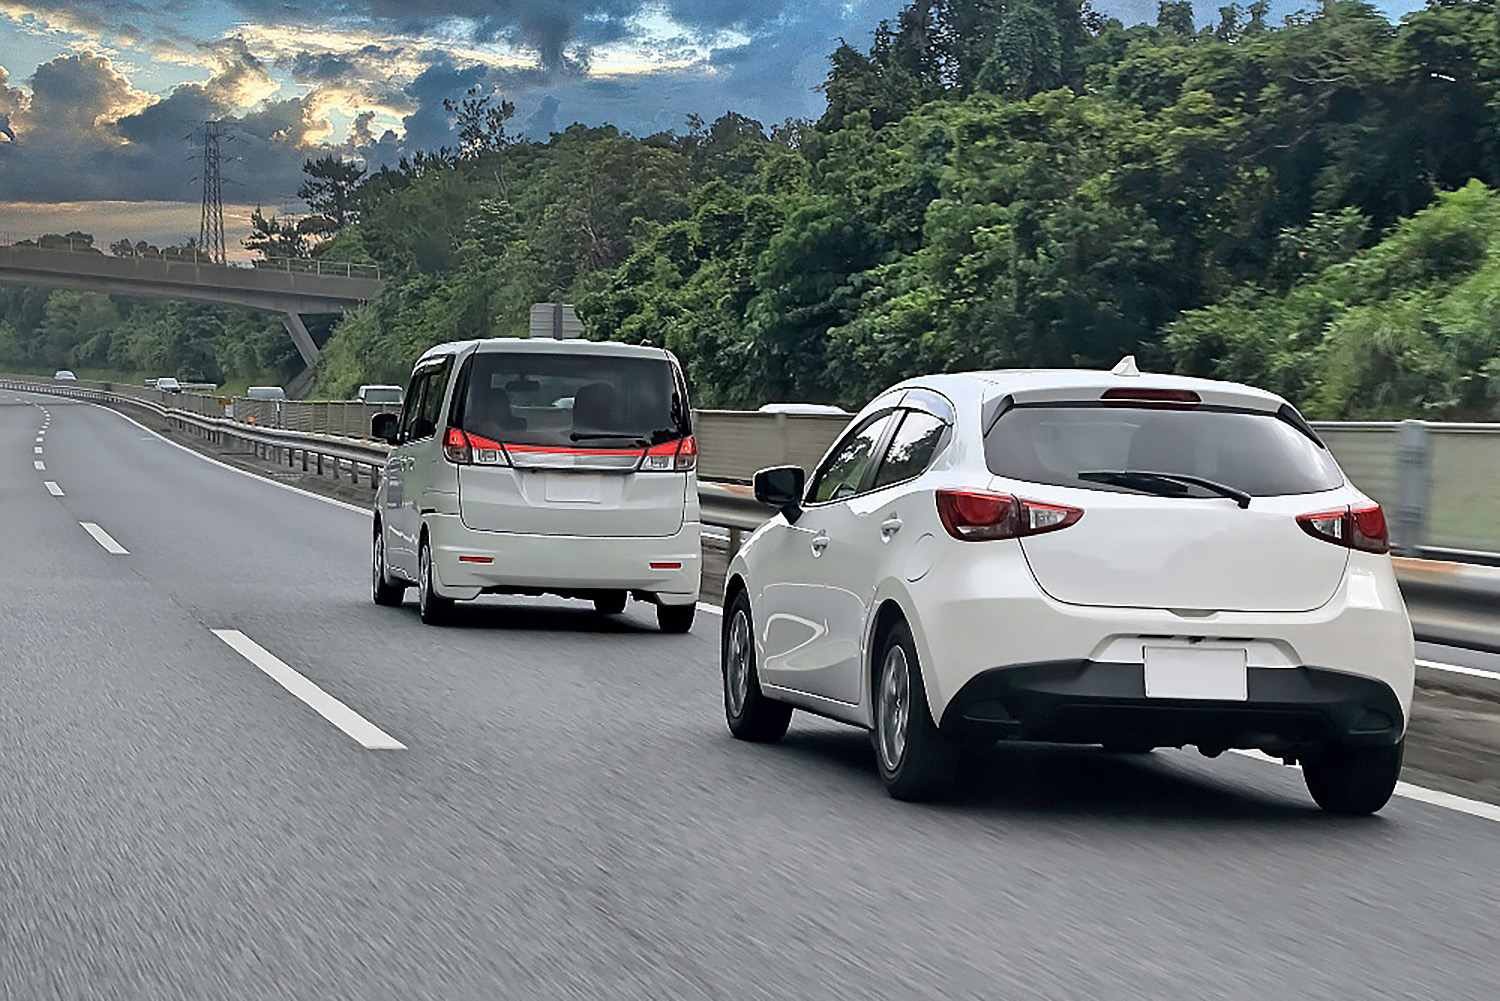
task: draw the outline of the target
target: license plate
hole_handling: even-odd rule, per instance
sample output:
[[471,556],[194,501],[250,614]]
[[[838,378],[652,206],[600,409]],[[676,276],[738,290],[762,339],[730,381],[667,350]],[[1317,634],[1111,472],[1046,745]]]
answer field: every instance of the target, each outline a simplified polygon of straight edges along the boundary
[[548,501],[567,503],[600,503],[602,476],[596,473],[562,473],[546,472],[545,496]]
[[1228,648],[1165,647],[1145,647],[1145,690],[1148,698],[1203,700],[1248,701],[1246,654],[1244,649]]

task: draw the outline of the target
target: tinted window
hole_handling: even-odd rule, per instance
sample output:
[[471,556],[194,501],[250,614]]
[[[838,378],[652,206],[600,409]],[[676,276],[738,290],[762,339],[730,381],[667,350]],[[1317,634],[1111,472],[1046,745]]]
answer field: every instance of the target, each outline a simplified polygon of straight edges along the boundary
[[470,432],[508,443],[563,447],[587,442],[608,448],[641,440],[657,443],[677,439],[691,433],[690,407],[684,387],[673,363],[667,358],[639,358],[576,354],[479,353],[471,357],[464,400],[455,410],[455,422]]
[[452,365],[450,359],[444,361],[441,366],[431,370],[427,378],[419,413],[420,419],[435,431],[441,422],[441,407]]
[[877,457],[877,449],[891,421],[895,419],[895,414],[887,413],[872,418],[845,439],[825,461],[816,474],[808,495],[810,502],[817,503],[840,500],[858,493],[867,473]]
[[[1099,407],[1016,407],[1003,416],[985,438],[987,467],[995,474],[1024,481],[1090,489],[1136,492],[1127,487],[1079,480],[1079,472],[1127,471],[1186,474],[1219,482],[1258,496],[1310,493],[1339,487],[1344,479],[1330,454],[1276,415],[1233,411],[1176,411]],[[1192,495],[1209,495],[1200,488],[1191,488]]]
[[947,431],[947,425],[933,415],[919,411],[905,411],[901,424],[887,449],[874,483],[875,489],[913,478],[924,472],[936,453]]
[[429,437],[437,432],[441,411],[441,404],[452,360],[443,363],[440,367],[423,369],[413,379],[407,397],[402,419],[402,439],[408,441]]
[[402,402],[402,395],[399,389],[391,388],[389,389],[371,389],[364,392],[363,402],[375,404],[389,404]]

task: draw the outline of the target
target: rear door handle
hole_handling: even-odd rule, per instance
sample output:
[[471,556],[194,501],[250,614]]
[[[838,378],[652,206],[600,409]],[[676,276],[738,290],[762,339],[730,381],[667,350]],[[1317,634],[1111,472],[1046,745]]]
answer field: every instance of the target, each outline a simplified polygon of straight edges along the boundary
[[888,540],[902,529],[903,523],[899,517],[893,514],[884,521],[881,525],[881,532],[884,539]]
[[830,540],[827,535],[821,534],[814,537],[811,542],[811,547],[814,557],[820,557],[827,548]]

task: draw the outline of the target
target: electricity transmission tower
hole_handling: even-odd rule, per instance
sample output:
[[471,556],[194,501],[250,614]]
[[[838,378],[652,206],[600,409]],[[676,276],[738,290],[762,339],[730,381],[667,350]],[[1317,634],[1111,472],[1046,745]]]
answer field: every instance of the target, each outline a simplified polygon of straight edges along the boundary
[[223,214],[220,141],[222,136],[222,123],[218,121],[206,121],[202,128],[203,147],[202,206],[199,241],[200,250],[213,262],[221,265],[226,263],[226,256]]

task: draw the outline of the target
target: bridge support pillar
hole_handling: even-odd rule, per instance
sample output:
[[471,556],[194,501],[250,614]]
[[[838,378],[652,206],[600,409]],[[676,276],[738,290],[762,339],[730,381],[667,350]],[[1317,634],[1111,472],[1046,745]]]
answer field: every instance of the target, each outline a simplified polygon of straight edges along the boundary
[[295,312],[285,312],[283,316],[284,325],[308,368],[313,368],[319,359],[319,350],[299,314]]

